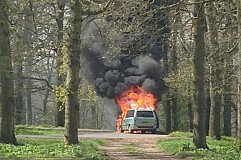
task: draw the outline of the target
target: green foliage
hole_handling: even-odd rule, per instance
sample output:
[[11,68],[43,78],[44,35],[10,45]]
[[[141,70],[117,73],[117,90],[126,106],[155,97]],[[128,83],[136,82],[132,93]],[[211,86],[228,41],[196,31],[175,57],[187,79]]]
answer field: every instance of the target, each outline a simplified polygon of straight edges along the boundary
[[55,94],[56,100],[61,102],[64,103],[66,102],[67,96],[67,90],[65,86],[63,85],[58,85],[60,86],[55,86],[54,85],[53,90]]
[[[86,84],[82,84],[79,89],[79,97],[81,101],[94,102],[95,102],[97,98],[95,90],[92,86]],[[62,102],[62,103],[66,102],[67,94],[67,88],[63,85],[59,85],[61,86],[55,86],[54,85],[53,90],[55,94],[56,100]]]
[[238,149],[236,145],[236,139],[231,137],[222,137],[222,140],[219,141],[208,138],[207,139],[207,143],[209,147],[209,149],[197,149],[194,147],[190,133],[176,132],[175,132],[171,134],[171,135],[178,138],[176,138],[167,140],[168,141],[159,141],[157,145],[160,149],[170,154],[175,154],[180,156],[187,157],[185,156],[195,157],[195,159],[206,160],[214,160],[218,159],[227,160],[234,160],[241,159],[241,154]]
[[96,101],[96,97],[97,98],[95,89],[90,85],[84,84],[82,84],[79,91],[79,96],[82,101],[85,101],[92,102]]
[[54,128],[50,128],[53,126],[45,126],[46,127],[49,127],[47,128],[43,128],[45,127],[44,126],[36,126],[38,127],[34,126],[18,125],[19,126],[15,126],[15,131],[16,135],[42,135],[57,134],[62,134],[64,133],[63,130],[61,130]]
[[62,76],[66,76],[68,68],[69,59],[68,55],[69,55],[68,37],[66,36],[64,36],[64,38],[61,44],[61,48],[60,46],[59,51],[61,54],[59,55],[63,57],[59,57],[61,60],[61,65],[59,67],[59,74]]
[[193,137],[193,133],[189,132],[183,132],[178,131],[170,133],[170,136],[174,137],[185,138],[192,138]]
[[98,147],[104,143],[105,142],[99,141],[87,140],[83,140],[77,145],[75,145],[65,146],[62,140],[52,139],[22,139],[24,140],[19,140],[20,145],[16,146],[7,144],[0,144],[0,158],[12,158],[10,159],[17,158],[32,159],[32,158],[36,159],[37,158],[72,158],[77,157],[78,159],[89,160],[97,160],[102,159],[104,160],[108,158],[102,153],[98,151]]
[[187,54],[189,53],[185,53],[182,57],[177,57],[183,60],[181,61],[176,65],[178,65],[177,69],[178,68],[175,72],[172,72],[164,79],[167,85],[171,88],[177,90],[182,90],[182,94],[185,94],[186,96],[190,96],[189,90],[191,89],[189,88],[193,88],[192,84],[193,76],[193,71],[192,62],[190,62],[190,55]]

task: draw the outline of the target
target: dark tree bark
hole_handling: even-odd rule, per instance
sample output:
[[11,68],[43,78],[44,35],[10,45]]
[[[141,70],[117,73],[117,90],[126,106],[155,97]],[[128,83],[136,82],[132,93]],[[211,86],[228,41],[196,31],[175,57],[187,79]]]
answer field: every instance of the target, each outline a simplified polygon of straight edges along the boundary
[[97,128],[97,121],[98,115],[97,117],[97,112],[96,109],[97,111],[97,106],[96,105],[92,105],[91,108],[91,128]]
[[188,111],[189,125],[189,131],[192,132],[193,130],[193,112],[192,103],[193,102],[189,101],[188,106]]
[[[174,23],[173,28],[177,31],[172,34],[172,44],[173,44],[171,52],[171,58],[170,56],[171,62],[171,70],[170,72],[175,75],[177,73],[178,57],[177,59],[178,50],[177,41],[178,37],[177,32],[178,29],[181,21],[180,22],[181,18],[179,13],[179,9],[177,8],[174,13],[175,19],[174,18]],[[178,93],[176,88],[171,90],[171,99],[172,103],[171,107],[172,111],[172,129],[173,131],[177,131],[178,129],[178,118],[179,120],[178,114],[178,110],[177,97]]]
[[5,0],[0,0],[0,54],[0,83],[1,81],[0,88],[0,142],[7,143],[15,144],[17,143],[16,138],[14,132],[14,111],[15,113],[14,107],[15,109],[14,102],[14,90],[12,73],[13,73],[12,63],[11,56],[10,41],[9,36],[10,38],[9,29],[9,24],[7,15],[8,15],[7,1]]
[[26,94],[26,124],[28,125],[32,125],[32,119],[33,121],[32,114],[32,94],[31,92],[32,88],[31,90],[32,86],[32,81],[31,79],[27,79],[26,82],[26,92],[25,90]]
[[230,95],[224,95],[224,102],[225,100],[224,105],[223,118],[224,126],[223,131],[223,135],[227,136],[231,136],[231,105],[232,107],[231,99]]
[[[224,55],[224,76],[225,78],[223,83],[224,85],[224,90],[223,101],[224,105],[223,118],[223,125],[224,123],[223,130],[223,134],[226,136],[231,136],[232,134],[232,105],[233,107],[232,99],[232,95],[230,94],[232,91],[232,75],[234,74],[233,67],[234,69],[233,63],[233,59],[232,54],[233,56],[233,51],[229,53]],[[228,43],[230,44],[234,44],[235,39],[234,36],[235,32],[233,29],[233,27],[230,27],[226,33],[225,37],[226,36],[229,37]],[[235,21],[231,15],[228,15],[226,24],[234,24],[236,23],[232,23]],[[231,5],[228,1],[224,4],[227,5],[227,12],[231,12],[232,10],[232,3]]]
[[23,93],[24,88],[23,84],[24,84],[23,80],[24,81],[22,77],[23,77],[23,70],[22,61],[20,60],[22,62],[17,62],[17,66],[16,73],[17,75],[15,83],[15,88],[16,94],[15,103],[16,103],[15,105],[16,109],[15,122],[18,126],[18,124],[22,124],[23,122],[23,116],[24,118],[23,111],[23,99],[24,91]]
[[241,99],[240,101],[241,96],[240,92],[241,92],[240,88],[241,82],[240,72],[241,68],[240,64],[241,52],[241,35],[240,37],[241,29],[241,0],[238,0],[237,3],[237,7],[238,11],[237,13],[238,27],[239,39],[238,50],[239,48],[238,53],[238,64],[239,62],[238,69],[238,94],[237,92],[238,99],[237,112],[238,128],[238,142],[239,148],[241,151]]
[[205,123],[206,121],[205,119],[206,101],[205,85],[204,74],[205,51],[204,34],[206,26],[205,27],[205,22],[204,5],[202,0],[195,0],[194,9],[194,18],[193,22],[194,32],[194,131],[193,129],[194,133],[193,141],[194,143],[197,148],[208,148],[208,147],[206,143],[206,127]]
[[165,129],[167,133],[170,133],[172,130],[172,124],[171,126],[172,122],[171,111],[170,96],[169,92],[165,94],[163,98],[163,102],[165,103],[163,103],[165,111]]
[[[165,129],[167,133],[171,132],[172,130],[172,119],[171,112],[172,114],[171,109],[171,102],[170,91],[168,91],[163,97],[163,102],[165,103],[163,103],[165,111]],[[168,69],[168,57],[167,52],[168,51],[164,52],[163,59],[163,65],[166,73],[168,74],[169,70]]]
[[78,0],[74,0],[70,2],[71,15],[70,26],[69,42],[69,46],[68,67],[66,84],[67,88],[67,98],[65,106],[65,126],[66,130],[65,137],[65,143],[68,144],[74,144],[78,143],[78,123],[79,117],[78,119],[79,111],[79,101],[78,94],[80,78],[80,64],[81,44],[81,40],[80,35],[81,37],[82,20],[83,22],[82,15],[82,3]]
[[[62,57],[63,57],[62,49],[63,45],[63,35],[64,37],[63,30],[64,32],[63,28],[64,24],[63,25],[64,17],[64,10],[66,2],[66,0],[58,0],[58,5],[59,13],[56,19],[57,24],[58,28],[58,42],[57,59],[57,86],[63,85],[64,83],[64,77],[62,73],[60,71],[60,67],[63,63]],[[64,120],[65,111],[63,102],[59,101],[57,101],[57,118],[56,125],[59,126],[64,126],[64,124],[65,118]]]

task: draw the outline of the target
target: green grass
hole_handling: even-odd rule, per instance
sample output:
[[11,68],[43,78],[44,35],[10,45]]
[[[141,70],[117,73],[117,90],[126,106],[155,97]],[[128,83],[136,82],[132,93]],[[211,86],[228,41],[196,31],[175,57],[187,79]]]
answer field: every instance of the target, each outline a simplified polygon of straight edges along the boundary
[[62,134],[65,132],[62,130],[60,130],[50,126],[49,125],[46,129],[46,126],[33,126],[21,125],[17,125],[19,126],[15,126],[15,131],[16,135],[41,135],[58,134]]
[[18,141],[19,145],[15,146],[16,145],[2,144],[0,142],[0,159],[4,158],[13,159],[71,159],[92,160],[106,160],[107,156],[99,151],[98,150],[99,146],[104,144],[104,142],[99,140],[83,140],[77,145],[70,145],[68,146],[64,145],[63,140],[53,139],[21,139],[19,140]]
[[236,139],[231,137],[224,137],[219,141],[208,138],[207,139],[207,144],[209,148],[210,149],[195,149],[194,145],[192,141],[192,136],[190,133],[176,132],[175,132],[170,135],[175,137],[174,139],[170,139],[165,141],[159,141],[157,145],[161,150],[167,152],[167,153],[172,154],[178,155],[182,157],[195,157],[195,159],[204,160],[215,160],[219,159],[226,160],[236,160],[241,159],[241,154],[237,148],[236,143]]
[[[0,144],[0,159],[4,158],[5,159],[62,159],[75,159],[92,160],[107,159],[107,156],[99,151],[98,150],[99,146],[103,145],[105,142],[98,140],[83,140],[77,145],[64,145],[63,139],[28,139],[18,139],[19,145]],[[63,134],[64,130],[56,128],[52,126],[35,126],[19,125],[15,127],[15,131],[16,135],[46,135]]]
[[141,154],[142,152],[137,149],[133,144],[127,144],[129,145],[125,145],[123,149],[125,152],[132,154]]
[[183,132],[178,131],[170,133],[170,136],[174,137],[185,138],[192,138],[193,137],[193,133],[189,132]]

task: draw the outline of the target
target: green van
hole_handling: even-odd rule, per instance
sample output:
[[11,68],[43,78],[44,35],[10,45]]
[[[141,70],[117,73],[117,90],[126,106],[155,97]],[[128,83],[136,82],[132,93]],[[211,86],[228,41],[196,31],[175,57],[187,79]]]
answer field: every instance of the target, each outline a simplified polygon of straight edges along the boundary
[[141,130],[142,133],[144,133],[147,131],[148,131],[154,134],[156,133],[156,129],[159,128],[159,120],[155,111],[156,110],[150,109],[141,109],[137,108],[139,109],[132,109],[128,110],[125,118],[123,118],[120,128],[120,130],[121,132],[128,131],[132,134],[134,130],[135,131]]

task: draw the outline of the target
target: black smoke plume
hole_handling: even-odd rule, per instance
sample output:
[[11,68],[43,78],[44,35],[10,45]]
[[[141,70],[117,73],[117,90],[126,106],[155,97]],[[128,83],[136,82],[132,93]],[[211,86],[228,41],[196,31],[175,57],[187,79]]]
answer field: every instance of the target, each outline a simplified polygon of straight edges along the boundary
[[128,89],[133,86],[141,86],[145,91],[153,94],[159,101],[162,95],[166,90],[167,88],[164,83],[163,78],[164,74],[161,68],[160,63],[155,60],[149,56],[143,56],[133,57],[125,55],[119,56],[113,60],[109,61],[104,58],[99,56],[100,55],[86,48],[83,50],[84,60],[88,62],[87,66],[90,72],[88,75],[90,80],[94,81],[96,90],[99,95],[103,97],[107,97],[112,99],[119,95],[124,91]]

